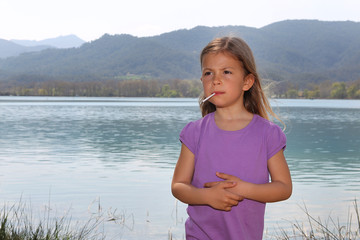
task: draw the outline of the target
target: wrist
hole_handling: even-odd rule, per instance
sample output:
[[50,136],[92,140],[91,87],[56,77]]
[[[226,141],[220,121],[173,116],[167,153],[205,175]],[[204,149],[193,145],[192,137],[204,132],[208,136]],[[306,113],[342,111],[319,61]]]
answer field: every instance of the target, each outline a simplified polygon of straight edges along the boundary
[[249,198],[249,193],[251,193],[252,189],[254,185],[254,184],[248,182],[242,181],[237,181],[235,186],[233,186],[235,187],[227,190],[229,190],[236,194],[246,198]]
[[208,205],[209,205],[210,195],[211,188],[199,188],[199,197],[198,199],[200,200],[199,204]]

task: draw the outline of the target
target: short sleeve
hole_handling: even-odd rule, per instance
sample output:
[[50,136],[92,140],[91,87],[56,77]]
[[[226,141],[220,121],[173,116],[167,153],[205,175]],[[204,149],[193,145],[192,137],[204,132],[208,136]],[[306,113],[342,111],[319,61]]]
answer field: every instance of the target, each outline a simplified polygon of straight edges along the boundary
[[284,133],[279,126],[271,122],[267,137],[267,159],[269,159],[282,149],[285,150],[286,146],[286,137]]
[[197,145],[199,137],[199,129],[196,123],[198,122],[190,122],[184,127],[180,133],[180,135],[179,139],[182,143],[186,145],[189,150],[195,155],[197,149]]

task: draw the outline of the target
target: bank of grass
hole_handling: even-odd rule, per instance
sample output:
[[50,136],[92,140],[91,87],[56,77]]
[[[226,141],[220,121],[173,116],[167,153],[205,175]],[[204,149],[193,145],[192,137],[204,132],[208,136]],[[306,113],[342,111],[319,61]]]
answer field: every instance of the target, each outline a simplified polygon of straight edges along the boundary
[[[9,207],[5,205],[1,210],[0,215],[0,240],[105,240],[106,236],[102,228],[105,222],[110,221],[117,222],[124,225],[125,221],[124,215],[116,215],[115,211],[105,216],[102,214],[100,202],[98,206],[98,211],[94,214],[85,222],[74,222],[67,212],[61,217],[52,216],[50,206],[42,215],[42,217],[33,217],[31,208],[24,203],[20,202]],[[266,239],[283,240],[355,240],[360,239],[360,211],[356,200],[353,201],[353,210],[349,209],[347,220],[342,224],[339,219],[335,219],[330,216],[326,221],[313,217],[304,205],[303,210],[307,217],[307,222],[299,222],[291,223],[292,227],[290,230],[279,229],[272,237],[265,236]],[[171,240],[175,239],[169,230],[168,239]]]
[[[124,214],[117,214],[116,211],[111,211],[103,212],[99,201],[97,206],[94,207],[94,201],[89,207],[90,218],[85,221],[76,221],[70,216],[68,211],[61,216],[60,217],[53,214],[53,210],[48,206],[46,206],[44,211],[35,216],[31,205],[20,201],[21,202],[9,206],[8,203],[1,208],[0,215],[0,240],[104,240],[106,237],[104,228],[105,223],[112,222],[120,225],[125,226],[125,221]],[[91,208],[97,208],[94,212]]]
[[279,234],[270,239],[280,240],[278,239],[285,240],[355,240],[360,239],[360,213],[358,205],[355,199],[353,203],[353,208],[349,208],[346,221],[341,220],[330,215],[325,221],[320,218],[316,218],[309,213],[305,205],[302,210],[306,214],[307,218],[307,222],[300,222],[296,221],[291,223],[292,226],[290,230],[279,229]]

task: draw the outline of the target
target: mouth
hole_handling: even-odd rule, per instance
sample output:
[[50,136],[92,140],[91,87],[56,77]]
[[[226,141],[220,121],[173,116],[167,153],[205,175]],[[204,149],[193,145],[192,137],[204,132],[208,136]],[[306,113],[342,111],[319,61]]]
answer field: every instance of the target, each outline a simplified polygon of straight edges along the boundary
[[202,103],[206,102],[208,100],[214,96],[223,94],[226,92],[222,92],[216,91],[214,92],[210,95],[204,99],[203,98]]
[[215,91],[212,93],[216,95],[214,96],[224,94],[226,92]]

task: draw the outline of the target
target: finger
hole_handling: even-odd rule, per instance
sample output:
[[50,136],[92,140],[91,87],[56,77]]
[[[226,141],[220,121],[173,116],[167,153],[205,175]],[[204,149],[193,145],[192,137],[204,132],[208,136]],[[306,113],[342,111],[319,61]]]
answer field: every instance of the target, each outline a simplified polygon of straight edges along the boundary
[[233,206],[237,206],[239,201],[232,199],[228,199],[227,201],[227,205],[232,207]]
[[224,209],[225,211],[229,211],[233,208],[231,207],[234,207],[238,205],[238,201],[232,200],[228,200],[225,206],[224,205]]
[[225,206],[224,211],[230,212],[228,211],[231,211],[231,207],[229,206],[227,207],[226,208]]
[[208,182],[204,184],[204,187],[209,188],[214,186],[220,183],[219,181],[215,182]]
[[243,200],[244,199],[243,197],[239,195],[228,191],[229,194],[226,196],[230,197],[228,198],[234,201],[239,202]]
[[232,175],[227,174],[219,172],[216,172],[216,176],[222,179],[226,180],[230,180],[232,176]]
[[235,187],[237,183],[235,182],[229,181],[226,181],[222,182],[222,187],[225,189]]

